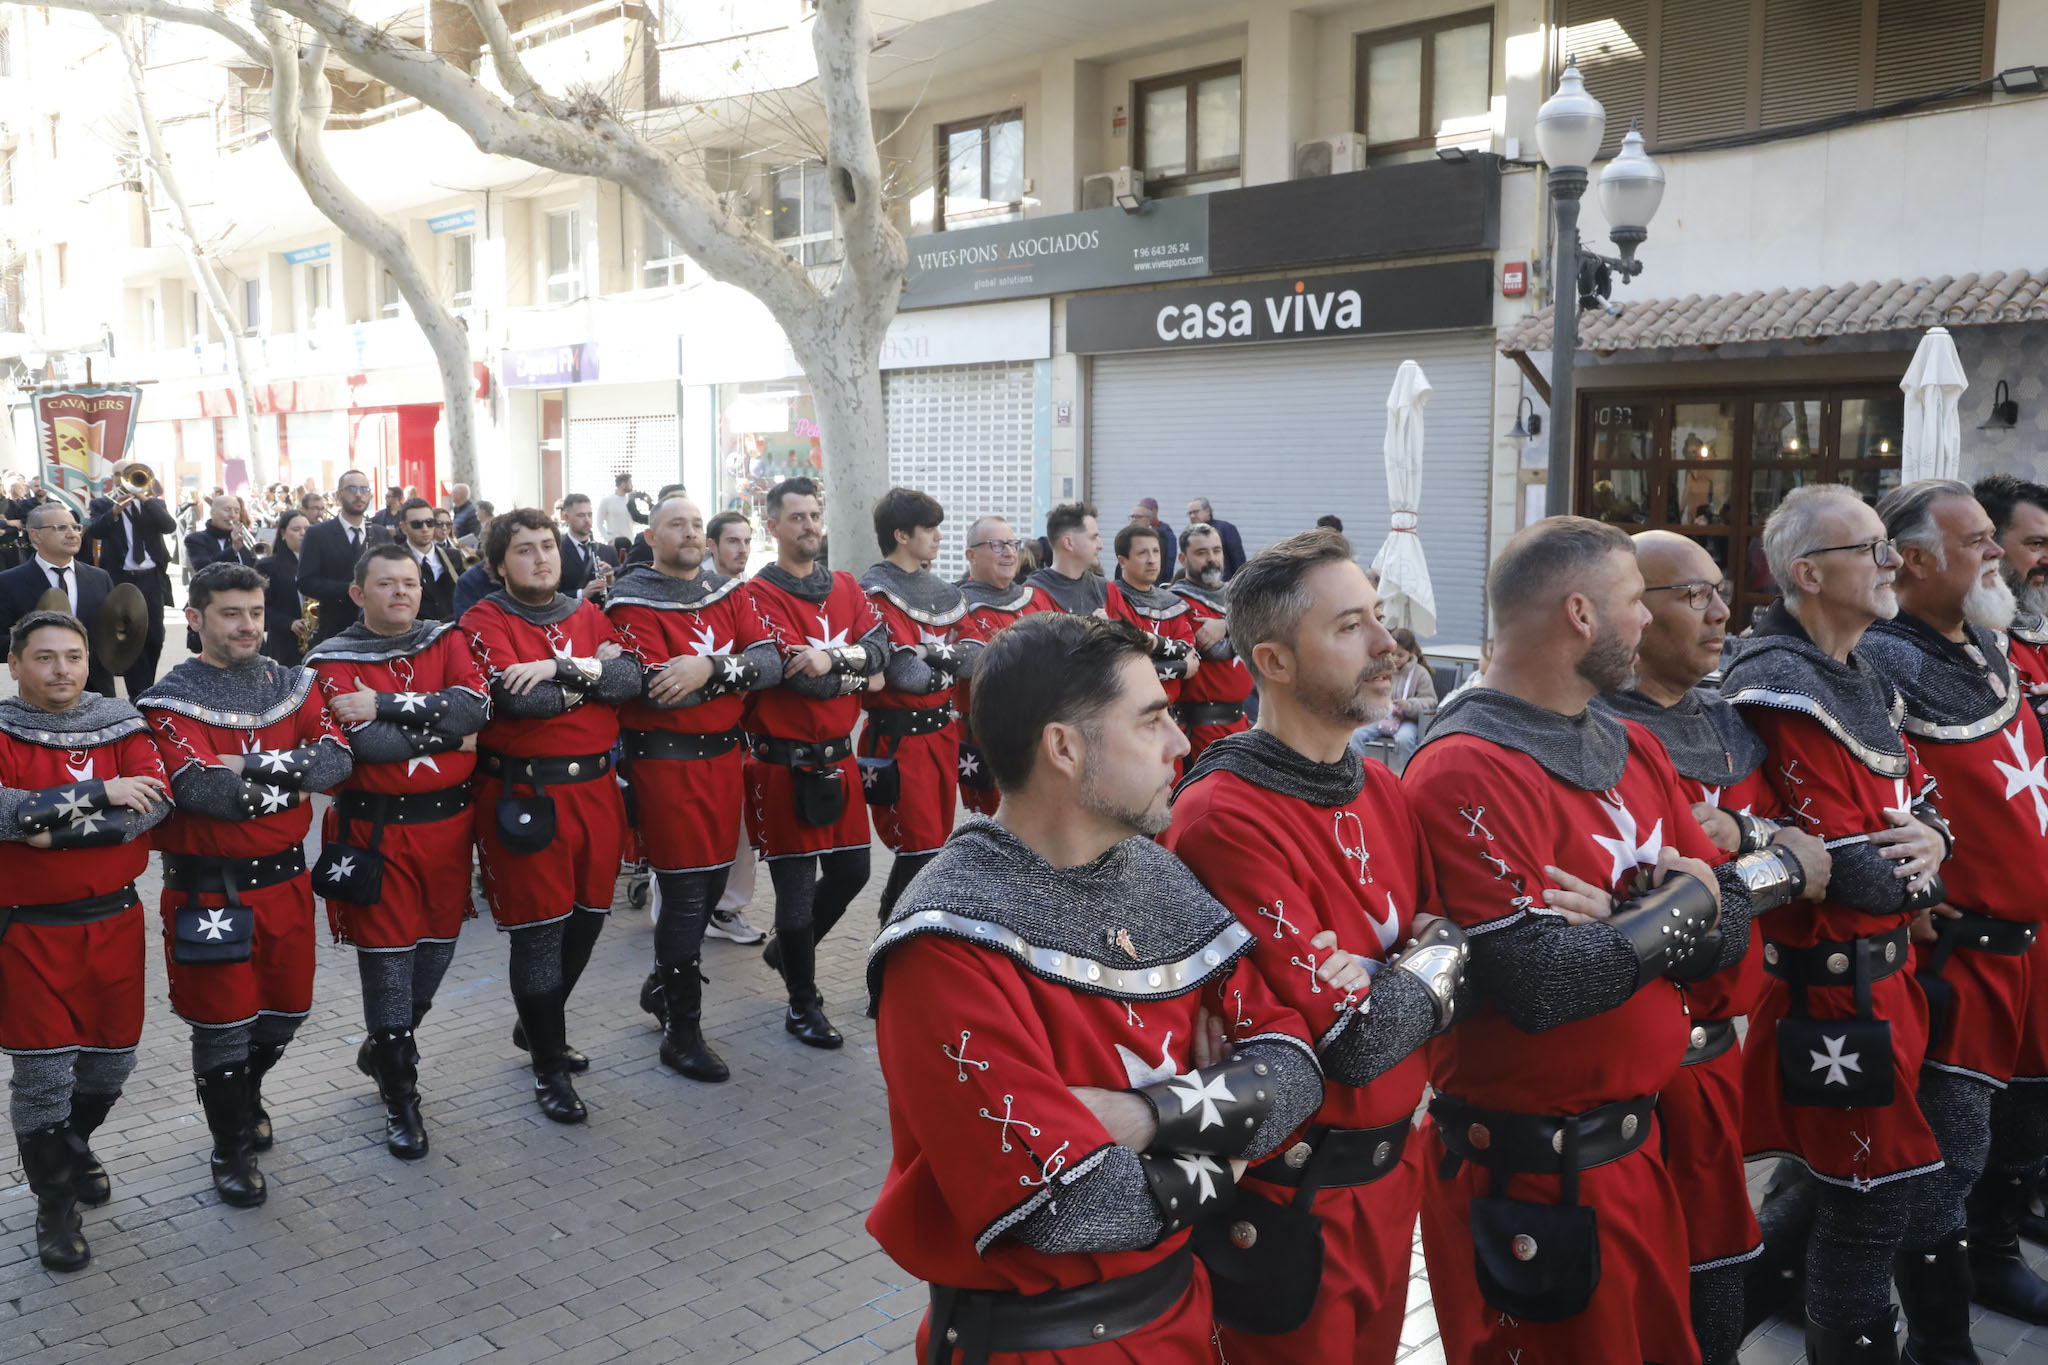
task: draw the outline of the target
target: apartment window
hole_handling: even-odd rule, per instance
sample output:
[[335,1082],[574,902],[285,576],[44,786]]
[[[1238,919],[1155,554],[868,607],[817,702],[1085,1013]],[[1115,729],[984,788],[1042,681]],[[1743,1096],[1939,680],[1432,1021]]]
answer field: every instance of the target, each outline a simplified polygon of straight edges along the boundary
[[547,242],[547,298],[550,303],[570,302],[582,298],[584,291],[578,210],[568,209],[550,212],[546,216]]
[[1136,88],[1134,145],[1139,149],[1147,196],[1157,198],[1209,192],[1240,187],[1242,131],[1241,110],[1242,80],[1240,63],[1235,62],[1141,82]]
[[60,290],[68,287],[68,249],[66,243],[57,243],[54,247],[54,269],[57,285]]
[[327,326],[332,319],[331,262],[316,262],[304,265],[304,297],[306,312],[303,325],[309,329]]
[[244,321],[244,336],[254,336],[259,334],[261,322],[261,285],[259,280],[251,279],[242,282],[242,297]]
[[11,205],[14,201],[14,153],[10,151],[0,152],[0,206]]
[[378,308],[380,317],[395,318],[401,315],[402,307],[402,298],[395,275],[390,270],[379,270]]
[[1491,142],[1491,10],[1474,12],[1358,35],[1356,58],[1358,87],[1355,129],[1365,132],[1371,164],[1392,164],[1431,157],[1439,146],[1484,146]]
[[1020,109],[997,115],[939,126],[936,135],[937,183],[935,229],[1010,221],[1022,218],[1024,186],[1023,165],[1023,117]]
[[650,211],[642,207],[642,288],[658,288],[682,283],[686,256],[680,242],[669,233]]
[[60,142],[59,138],[61,119],[59,114],[51,113],[47,118],[47,143],[48,155],[53,162],[60,157]]
[[187,303],[188,335],[192,345],[197,346],[204,341],[204,324],[200,296],[197,290],[187,290]]
[[13,76],[11,48],[11,24],[0,18],[0,77]]
[[475,262],[475,234],[466,232],[451,235],[449,239],[450,263],[450,303],[455,308],[470,308],[474,300]]
[[163,331],[160,307],[156,299],[145,297],[142,303],[143,344],[145,350],[155,351],[163,349]]
[[1653,150],[1791,126],[1968,86],[1991,75],[1990,29],[1993,0],[1760,0],[1753,4],[1702,5],[1695,0],[1565,0],[1564,49],[1577,58],[1589,89],[1608,109],[1607,137],[1601,155],[1611,155],[1634,119]]
[[808,267],[833,263],[841,258],[834,225],[834,207],[822,161],[786,167],[771,175],[772,237],[786,252]]

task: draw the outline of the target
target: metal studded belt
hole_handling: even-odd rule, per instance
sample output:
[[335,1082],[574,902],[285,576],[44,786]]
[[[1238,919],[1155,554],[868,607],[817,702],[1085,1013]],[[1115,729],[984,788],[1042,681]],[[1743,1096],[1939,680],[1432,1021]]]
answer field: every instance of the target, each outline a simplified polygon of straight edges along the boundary
[[751,742],[751,754],[757,760],[789,767],[826,767],[837,763],[853,753],[851,737],[842,737],[820,741],[803,741],[770,736],[754,736]]
[[663,730],[628,730],[623,732],[624,752],[630,760],[701,760],[720,756],[736,749],[746,739],[742,731],[734,729],[716,733],[700,733]]
[[11,907],[0,912],[7,921],[18,924],[42,926],[71,926],[103,920],[124,912],[140,902],[134,886],[130,883],[114,891],[101,895],[68,901]]
[[1901,971],[1912,961],[1908,928],[1903,926],[1892,931],[1862,939],[1823,941],[1810,947],[1794,947],[1766,939],[1763,954],[1765,972],[1778,979],[1807,986],[1849,986],[1855,983],[1855,963],[1858,942],[1869,944],[1870,980],[1875,983]]
[[1074,1350],[1117,1339],[1144,1328],[1170,1311],[1186,1292],[1192,1277],[1193,1253],[1185,1247],[1139,1273],[1072,1288],[1036,1294],[963,1290],[930,1284],[931,1312],[926,1365],[946,1365],[959,1350],[964,1365],[985,1365],[993,1353]]
[[1428,1105],[1445,1146],[1453,1155],[1476,1164],[1529,1174],[1558,1174],[1564,1170],[1565,1125],[1575,1125],[1579,1141],[1579,1170],[1590,1169],[1628,1156],[1646,1142],[1657,1095],[1608,1104],[1573,1115],[1537,1115],[1482,1109],[1445,1094],[1437,1094]]
[[1284,1187],[1297,1188],[1308,1182],[1318,1189],[1343,1188],[1372,1184],[1399,1166],[1413,1124],[1407,1119],[1375,1129],[1345,1129],[1317,1126],[1280,1156],[1252,1168],[1247,1175]]
[[954,719],[954,712],[948,707],[929,708],[877,708],[867,712],[868,724],[878,735],[897,738],[935,733],[941,730]]
[[1736,1041],[1736,1029],[1733,1020],[1727,1019],[1696,1020],[1690,1032],[1687,1050],[1682,1060],[1683,1066],[1694,1066],[1715,1059],[1733,1047]]
[[1957,948],[2010,956],[2023,956],[2031,950],[2040,929],[2040,924],[2003,920],[1976,912],[1964,911],[1958,918],[1936,917],[1933,925],[1943,938],[1953,935]]
[[609,753],[575,756],[512,757],[492,751],[478,750],[478,770],[487,775],[510,783],[545,786],[573,784],[595,780],[611,772],[611,759]]
[[251,891],[290,881],[306,870],[303,846],[295,845],[279,853],[255,858],[216,857],[163,851],[162,856],[164,886],[168,889],[195,892],[201,894],[230,894],[236,891]]
[[456,817],[470,810],[473,784],[466,780],[453,786],[435,791],[411,793],[381,793],[346,789],[338,795],[336,803],[340,818],[345,821],[373,822],[380,819],[386,824],[425,824]]
[[1169,707],[1173,718],[1182,728],[1189,729],[1205,725],[1228,725],[1246,717],[1242,703],[1210,702],[1180,702]]

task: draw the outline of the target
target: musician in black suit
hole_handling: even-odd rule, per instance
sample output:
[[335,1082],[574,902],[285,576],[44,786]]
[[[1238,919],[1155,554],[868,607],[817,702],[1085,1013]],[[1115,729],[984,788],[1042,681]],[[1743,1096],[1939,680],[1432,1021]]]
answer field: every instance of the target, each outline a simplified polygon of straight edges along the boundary
[[464,565],[458,552],[438,538],[436,530],[437,510],[423,498],[415,497],[405,501],[399,511],[399,524],[407,547],[419,567],[421,579],[421,599],[417,620],[453,621],[456,582],[464,572]]
[[[108,574],[76,557],[83,541],[82,527],[67,506],[53,500],[36,505],[26,514],[26,535],[33,549],[29,559],[0,573],[0,635],[5,635],[18,620],[35,610],[39,598],[52,588],[62,588],[70,600],[69,611],[91,631],[113,582]],[[114,680],[95,656],[89,653],[86,689],[112,697]]]
[[302,661],[305,646],[304,635],[297,629],[302,625],[304,605],[297,587],[300,548],[311,523],[303,512],[295,509],[279,515],[275,551],[256,566],[266,576],[265,603],[265,654],[283,664],[296,665]]
[[142,651],[123,679],[130,700],[154,684],[164,641],[164,609],[170,594],[168,571],[170,556],[164,537],[177,531],[177,524],[153,482],[149,497],[139,497],[121,483],[121,476],[135,462],[123,460],[114,464],[109,484],[116,496],[92,502],[89,532],[97,547],[97,565],[108,573],[114,585],[134,583],[146,602],[146,631]]
[[305,535],[299,557],[298,589],[319,603],[318,630],[313,644],[339,633],[358,619],[361,611],[349,595],[356,563],[364,551],[389,539],[365,516],[371,497],[371,485],[365,474],[352,470],[342,475],[336,489],[337,515],[313,525]]
[[[242,521],[241,499],[234,495],[224,494],[210,500],[208,519],[183,538],[184,560],[188,572],[193,574],[215,562],[236,562],[252,567],[258,567],[260,548]],[[202,652],[198,634],[188,625],[186,633],[186,649],[195,656]]]
[[593,536],[593,510],[589,496],[582,494],[571,494],[562,499],[562,517],[566,529],[560,537],[561,579],[559,590],[563,593],[591,595],[584,591],[595,586],[601,593],[619,566],[618,553],[611,547]]

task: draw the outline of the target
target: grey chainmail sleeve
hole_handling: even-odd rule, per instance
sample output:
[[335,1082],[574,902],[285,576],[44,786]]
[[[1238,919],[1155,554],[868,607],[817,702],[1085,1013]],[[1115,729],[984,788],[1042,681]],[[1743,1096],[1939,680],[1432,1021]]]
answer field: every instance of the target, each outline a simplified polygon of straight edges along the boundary
[[242,777],[227,769],[192,762],[171,778],[172,794],[177,807],[217,820],[237,822],[250,818],[248,803],[245,798],[245,783]]
[[323,737],[313,746],[313,752],[301,790],[307,793],[328,791],[347,779],[353,770],[354,760],[349,747],[329,737]]
[[601,702],[615,706],[634,699],[640,695],[642,672],[640,663],[628,654],[602,662],[599,680],[587,694]]
[[1236,1042],[1232,1058],[1265,1063],[1270,1069],[1267,1077],[1275,1091],[1272,1105],[1253,1133],[1242,1155],[1255,1161],[1273,1151],[1321,1106],[1324,1096],[1323,1074],[1311,1051],[1300,1040],[1281,1034],[1259,1034]]
[[1867,914],[1885,916],[1902,913],[1909,894],[1909,880],[1896,877],[1896,861],[1884,857],[1865,835],[1854,835],[1825,842],[1833,864],[1826,894],[1829,901]]
[[1569,927],[1555,914],[1530,912],[1510,925],[1469,938],[1472,954],[1466,974],[1476,1002],[1494,1007],[1522,1032],[1535,1033],[1602,1013],[1626,1002],[1636,991],[1640,966],[1635,951],[1621,935],[1602,921]]
[[959,655],[960,663],[955,679],[970,677],[986,645],[982,640],[961,640],[954,646]]
[[479,732],[488,724],[491,712],[488,697],[479,695],[465,687],[447,687],[437,694],[447,701],[447,710],[433,722],[432,729],[435,733],[458,739]]
[[439,754],[460,747],[463,736],[446,734],[437,729],[430,730],[379,720],[349,731],[348,736],[356,762],[368,764],[398,762],[425,755]]
[[30,790],[0,787],[0,842],[18,842],[28,837],[28,832],[22,829],[20,821],[21,808],[37,793]]
[[1710,965],[1701,974],[1708,975],[1734,967],[1742,962],[1748,950],[1753,924],[1753,903],[1748,889],[1730,859],[1715,869],[1720,893],[1720,912],[1717,926],[1709,936],[1709,942],[1718,942],[1718,950]]
[[844,675],[833,671],[821,676],[802,674],[791,675],[781,680],[781,685],[801,696],[814,699],[832,699],[847,695],[843,682]]
[[1227,634],[1214,644],[1199,651],[1204,661],[1226,661],[1236,657],[1236,652]]
[[545,719],[563,715],[569,708],[569,692],[560,682],[542,681],[523,694],[513,694],[495,679],[491,684],[491,706],[494,714],[504,718]]
[[1136,1151],[1107,1144],[1056,1178],[1057,1194],[1007,1229],[1007,1236],[1042,1254],[1085,1254],[1141,1249],[1156,1245],[1167,1233],[1167,1219],[1153,1195]]
[[772,640],[762,640],[750,645],[742,652],[743,656],[755,664],[759,675],[746,687],[745,691],[759,691],[771,688],[781,682],[784,663],[781,652]]
[[1400,1063],[1433,1034],[1436,1011],[1427,987],[1410,971],[1383,967],[1374,977],[1368,994],[1360,1007],[1350,1009],[1318,1042],[1318,1057],[1329,1080],[1353,1087],[1362,1087]]
[[866,667],[863,671],[868,675],[883,672],[888,662],[892,649],[886,624],[879,622],[857,642],[866,655]]
[[916,695],[944,690],[952,684],[953,675],[941,669],[935,668],[926,660],[919,658],[913,649],[906,647],[893,648],[883,672],[889,687],[899,692]]

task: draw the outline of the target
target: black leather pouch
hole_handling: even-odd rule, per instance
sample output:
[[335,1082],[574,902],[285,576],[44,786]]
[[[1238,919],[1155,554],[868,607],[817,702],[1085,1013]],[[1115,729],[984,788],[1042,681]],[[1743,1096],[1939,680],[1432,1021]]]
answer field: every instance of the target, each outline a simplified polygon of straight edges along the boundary
[[235,904],[207,907],[199,906],[196,895],[173,911],[172,961],[181,965],[209,965],[248,962],[252,954],[254,912],[250,907]]
[[842,771],[837,765],[822,767],[791,766],[791,793],[794,812],[803,823],[816,827],[828,827],[837,823],[845,812],[847,796]]
[[1293,1331],[1307,1321],[1318,1299],[1325,1252],[1323,1224],[1303,1201],[1282,1205],[1240,1188],[1228,1210],[1194,1225],[1189,1244],[1209,1272],[1216,1321],[1236,1331],[1264,1335]]
[[496,826],[501,843],[514,853],[531,854],[546,850],[556,835],[556,803],[543,789],[536,788],[533,795],[524,797],[508,795],[499,797],[495,810]]
[[995,790],[995,782],[988,770],[984,757],[976,746],[964,740],[960,744],[959,775],[959,786],[979,791]]
[[350,820],[343,816],[338,824],[335,838],[325,843],[313,869],[312,880],[315,893],[327,899],[362,906],[376,905],[380,899],[385,860],[379,851],[384,820],[380,817],[372,823],[368,839],[360,844],[349,841]]
[[1509,1178],[1505,1167],[1494,1167],[1490,1196],[1473,1198],[1470,1215],[1477,1283],[1487,1304],[1516,1318],[1531,1322],[1561,1322],[1583,1313],[1598,1286],[1602,1271],[1596,1209],[1578,1203],[1577,1135],[1568,1124],[1566,1161],[1561,1202],[1555,1205],[1505,1198]]
[[[1895,1088],[1890,1021],[1872,1018],[1870,940],[1857,942],[1854,962],[1855,1017],[1846,1019],[1811,1019],[1804,983],[1792,982],[1790,1014],[1778,1022],[1775,1040],[1779,1063],[1782,1099],[1789,1105],[1840,1108],[1881,1108],[1893,1103]],[[1946,988],[1947,983],[1935,978],[1937,985]]]

